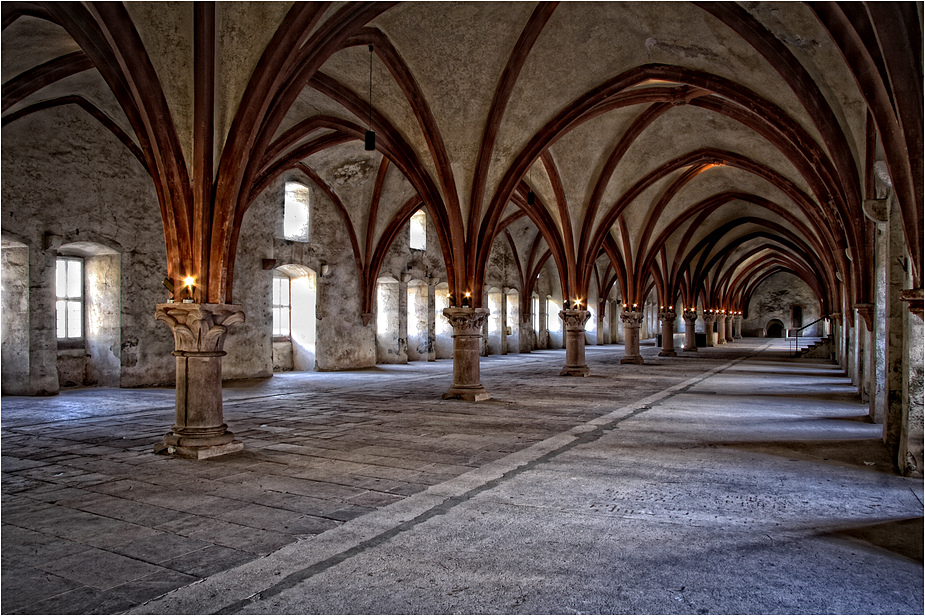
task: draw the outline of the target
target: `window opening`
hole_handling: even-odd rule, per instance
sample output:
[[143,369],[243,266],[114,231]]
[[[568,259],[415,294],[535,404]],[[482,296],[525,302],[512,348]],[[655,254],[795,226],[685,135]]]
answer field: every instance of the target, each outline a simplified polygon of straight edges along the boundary
[[57,339],[74,340],[83,338],[83,315],[84,311],[83,274],[83,260],[78,258],[58,258],[56,262],[56,307]]
[[291,281],[288,276],[278,275],[274,275],[273,280],[273,336],[276,338],[289,338],[291,333]]
[[410,241],[409,239],[410,248],[416,250],[426,250],[426,213],[424,209],[420,209],[410,218]]
[[289,240],[307,242],[309,238],[309,225],[310,191],[308,187],[302,184],[294,182],[287,182],[285,186],[284,211],[284,238]]

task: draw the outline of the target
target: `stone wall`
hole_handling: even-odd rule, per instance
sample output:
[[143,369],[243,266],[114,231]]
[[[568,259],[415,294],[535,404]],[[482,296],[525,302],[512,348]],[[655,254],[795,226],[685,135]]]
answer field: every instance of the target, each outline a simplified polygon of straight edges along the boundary
[[[802,306],[802,325],[808,325],[820,317],[820,303],[815,294],[803,280],[793,274],[782,272],[771,276],[759,285],[749,299],[742,326],[743,336],[765,336],[768,324],[775,319],[781,321],[786,330],[795,327],[792,318],[793,306]],[[800,335],[808,337],[822,335],[821,322],[804,330]]]

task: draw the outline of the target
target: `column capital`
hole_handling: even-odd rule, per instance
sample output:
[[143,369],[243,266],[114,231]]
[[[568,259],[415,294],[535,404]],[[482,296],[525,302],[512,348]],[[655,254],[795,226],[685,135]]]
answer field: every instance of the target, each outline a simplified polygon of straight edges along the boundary
[[658,318],[663,321],[673,321],[677,318],[677,314],[672,310],[661,310],[658,314]]
[[559,316],[563,321],[565,325],[566,331],[585,331],[585,325],[589,319],[591,314],[589,310],[580,310],[571,309],[559,311]]
[[474,335],[481,336],[482,329],[489,315],[489,310],[485,308],[457,307],[450,307],[444,309],[443,313],[453,327],[454,335]]
[[873,331],[873,320],[875,305],[871,303],[861,303],[853,305],[858,314],[864,321],[868,331]]
[[834,312],[829,315],[829,318],[832,319],[840,326],[842,325],[842,317],[843,317],[842,313],[838,312]]
[[925,315],[923,315],[923,292],[925,289],[921,288],[914,288],[912,289],[907,289],[902,291],[900,297],[901,300],[909,303],[908,310],[921,319],[925,320]]
[[245,322],[245,316],[241,305],[190,303],[166,303],[156,305],[155,318],[168,324],[175,338],[175,354],[192,355],[224,355],[223,347],[228,326]]
[[621,319],[627,327],[639,327],[645,316],[643,312],[635,311],[623,311],[620,315]]

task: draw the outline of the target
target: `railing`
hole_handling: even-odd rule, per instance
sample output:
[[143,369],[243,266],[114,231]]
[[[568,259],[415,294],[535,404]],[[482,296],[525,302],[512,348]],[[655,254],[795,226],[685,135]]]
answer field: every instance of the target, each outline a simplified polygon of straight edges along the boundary
[[806,325],[796,329],[796,334],[794,338],[789,338],[789,332],[794,330],[788,330],[788,341],[790,344],[790,356],[793,357],[797,355],[800,351],[799,346],[800,333],[806,329],[825,319],[825,317],[821,317]]

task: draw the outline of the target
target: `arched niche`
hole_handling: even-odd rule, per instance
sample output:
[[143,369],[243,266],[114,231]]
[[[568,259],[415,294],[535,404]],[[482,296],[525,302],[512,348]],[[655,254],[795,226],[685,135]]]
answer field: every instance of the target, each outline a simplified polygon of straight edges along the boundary
[[271,303],[273,314],[273,361],[274,371],[285,371],[290,370],[303,371],[314,370],[316,366],[317,340],[317,275],[315,271],[305,266],[296,264],[286,264],[273,269],[273,287]]
[[408,341],[407,352],[409,361],[427,361],[432,351],[430,340],[429,329],[430,316],[428,308],[428,286],[423,280],[410,280],[407,286],[407,331]]
[[449,290],[448,283],[442,282],[435,285],[435,340],[434,345],[435,355],[437,359],[448,359],[453,357],[453,334],[452,327],[448,319],[443,315],[443,310],[449,307],[449,300],[448,302]]
[[400,283],[393,277],[380,277],[377,282],[376,303],[376,323],[377,363],[407,363],[407,352],[403,345],[400,334]]
[[519,291],[516,289],[510,289],[506,294],[507,321],[506,342],[506,349],[508,353],[520,353],[521,317],[520,313],[521,308]]
[[121,371],[120,349],[121,345],[121,256],[115,249],[96,242],[79,241],[61,245],[58,250],[58,264],[56,270],[56,298],[61,296],[61,263],[69,261],[82,264],[79,269],[83,287],[79,297],[82,307],[80,317],[80,337],[66,337],[61,335],[62,309],[61,299],[56,302],[56,317],[58,324],[58,365],[59,387],[88,386],[119,387]]
[[504,338],[503,329],[505,325],[504,320],[504,295],[501,289],[496,287],[490,287],[487,292],[487,306],[489,313],[487,324],[487,338],[486,342],[488,354],[499,355],[504,353]]

